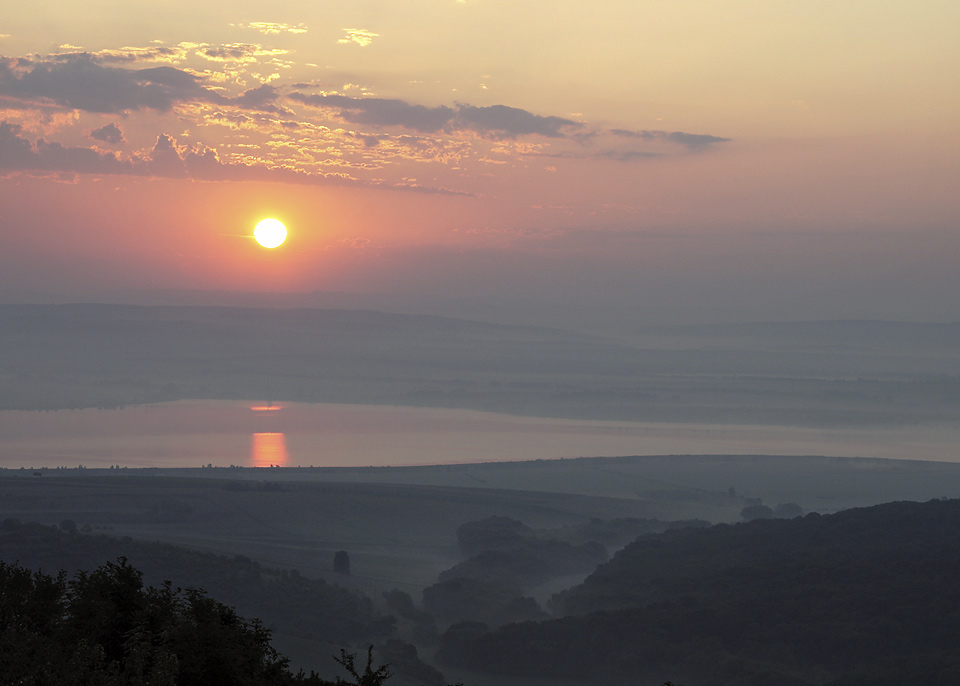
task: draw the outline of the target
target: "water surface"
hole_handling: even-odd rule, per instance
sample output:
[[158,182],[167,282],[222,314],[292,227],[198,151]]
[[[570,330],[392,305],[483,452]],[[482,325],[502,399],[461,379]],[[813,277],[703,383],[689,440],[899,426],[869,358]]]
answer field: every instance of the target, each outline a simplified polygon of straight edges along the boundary
[[44,412],[0,411],[0,467],[142,467],[257,466],[367,466],[441,464],[620,455],[723,454],[816,455],[959,461],[960,429],[954,426],[823,429],[769,426],[642,423],[535,418],[463,410],[378,406],[193,400],[104,410],[91,409]]

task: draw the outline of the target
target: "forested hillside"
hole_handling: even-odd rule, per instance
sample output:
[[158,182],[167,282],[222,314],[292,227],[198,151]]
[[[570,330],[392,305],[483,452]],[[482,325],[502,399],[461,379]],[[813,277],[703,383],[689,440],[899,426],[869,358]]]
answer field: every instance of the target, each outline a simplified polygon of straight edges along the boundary
[[950,684],[960,683],[960,500],[894,503],[822,516],[814,514],[792,520],[760,520],[744,524],[682,529],[638,538],[578,586],[554,597],[554,610],[563,618],[510,625],[491,631],[477,623],[454,625],[442,637],[439,658],[451,665],[500,674],[574,676],[589,684],[655,684],[671,679],[706,685],[773,684],[813,685]]
[[[417,658],[417,648],[452,674],[497,680],[501,674],[539,684],[549,678],[599,686],[657,686],[667,681],[705,686],[737,686],[751,684],[853,686],[960,683],[960,500],[935,500],[924,503],[898,502],[832,514],[708,526],[702,521],[670,523],[636,519],[598,520],[558,528],[535,529],[503,516],[467,522],[456,531],[463,558],[423,592],[422,608],[408,594],[395,589],[378,598],[398,619],[377,611],[374,602],[361,594],[289,571],[273,570],[241,556],[228,557],[188,551],[169,545],[79,533],[68,520],[58,528],[6,519],[0,527],[0,559],[45,571],[93,569],[122,555],[143,570],[147,583],[203,588],[236,607],[241,616],[261,617],[264,627],[328,646],[344,641],[355,646],[376,642],[381,661],[397,665],[397,684],[443,685],[443,676]],[[535,589],[569,575],[588,574],[597,562],[602,562],[584,581],[544,602]],[[638,537],[605,562],[606,553],[630,535]]]

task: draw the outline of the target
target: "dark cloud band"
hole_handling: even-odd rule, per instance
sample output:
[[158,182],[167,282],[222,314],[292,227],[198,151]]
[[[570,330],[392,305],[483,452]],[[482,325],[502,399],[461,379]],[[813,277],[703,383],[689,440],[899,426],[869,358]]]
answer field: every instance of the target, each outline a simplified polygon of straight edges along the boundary
[[611,133],[620,137],[641,139],[649,141],[664,140],[682,145],[691,150],[700,150],[716,143],[728,142],[732,139],[704,134],[694,134],[682,132],[671,132],[656,130],[647,130],[635,131],[620,129],[611,129]]
[[311,107],[337,109],[340,117],[351,123],[374,126],[398,126],[422,133],[430,133],[442,131],[471,131],[495,138],[512,138],[524,135],[540,135],[548,137],[563,137],[568,130],[577,129],[581,125],[571,120],[553,116],[539,116],[522,109],[499,105],[480,107],[459,105],[455,107],[439,106],[430,108],[420,105],[414,105],[398,99],[360,98],[338,95],[311,95],[295,92],[286,97]]
[[125,140],[122,130],[113,122],[90,132],[90,137],[95,140],[108,143],[114,145],[124,144]]
[[0,95],[24,99],[37,99],[49,101],[62,106],[98,113],[115,113],[145,109],[168,111],[177,103],[187,101],[225,102],[226,98],[204,87],[198,78],[185,71],[166,66],[134,70],[100,65],[89,55],[77,54],[50,61],[31,62],[26,60],[12,60],[0,61]]

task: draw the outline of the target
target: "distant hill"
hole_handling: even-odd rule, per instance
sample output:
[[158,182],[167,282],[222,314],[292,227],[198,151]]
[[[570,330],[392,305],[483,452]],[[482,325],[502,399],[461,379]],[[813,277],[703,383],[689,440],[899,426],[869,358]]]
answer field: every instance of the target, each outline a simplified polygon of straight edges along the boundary
[[939,323],[868,320],[829,320],[825,321],[734,323],[726,324],[642,327],[631,331],[627,335],[641,339],[671,340],[678,345],[702,345],[708,341],[714,346],[744,347],[777,347],[781,349],[805,350],[861,351],[870,350],[888,353],[902,352],[910,354],[944,352],[956,353],[960,346],[960,322]]
[[711,686],[748,684],[811,685],[960,684],[960,535],[960,500],[919,503],[901,502],[819,516],[680,530],[638,538],[574,589],[554,597],[554,609],[565,617],[548,621],[509,625],[490,632],[481,625],[455,625],[443,635],[439,658],[453,666],[501,674],[576,677],[589,684],[661,684],[666,680]]
[[485,410],[535,416],[628,421],[763,424],[800,426],[891,425],[954,421],[960,413],[960,330],[957,325],[926,325],[885,322],[794,323],[714,327],[658,328],[615,339],[556,329],[503,325],[434,316],[347,310],[143,306],[75,304],[71,305],[0,305],[0,409],[58,409],[106,407],[184,399],[244,399],[398,405]]
[[6,353],[0,367],[5,378],[0,409],[45,409],[117,405],[189,398],[262,398],[330,402],[457,405],[445,399],[486,384],[492,394],[508,392],[512,383],[534,384],[586,372],[610,374],[630,349],[620,350],[621,359],[608,360],[604,349],[615,347],[578,333],[518,326],[505,326],[439,317],[391,314],[367,311],[209,307],[149,307],[116,305],[0,306],[0,346]]

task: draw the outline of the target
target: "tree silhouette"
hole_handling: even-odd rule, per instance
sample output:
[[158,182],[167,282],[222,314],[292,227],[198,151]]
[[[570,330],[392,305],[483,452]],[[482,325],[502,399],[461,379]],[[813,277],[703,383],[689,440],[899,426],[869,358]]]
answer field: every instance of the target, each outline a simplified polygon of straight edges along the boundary
[[372,669],[373,657],[373,645],[368,646],[366,665],[362,674],[358,673],[356,665],[356,656],[341,649],[339,658],[334,657],[335,661],[341,665],[354,680],[353,682],[346,682],[337,676],[336,686],[379,686],[392,675],[388,669],[389,665],[382,665],[376,669]]
[[343,651],[339,661],[356,680],[356,684],[323,680],[318,675],[291,674],[286,659],[270,646],[270,633],[258,620],[246,621],[231,608],[209,597],[200,589],[173,589],[168,582],[160,588],[144,587],[141,573],[121,558],[90,573],[80,572],[69,582],[63,572],[53,577],[0,561],[0,683],[69,686],[133,686],[140,683],[161,686],[333,686],[379,686],[391,675],[385,666],[373,670],[370,659],[363,674],[356,673],[353,656]]
[[359,667],[356,655],[343,649],[335,660],[346,672],[350,679],[327,680],[314,673],[291,673],[288,660],[270,645],[271,633],[257,620],[247,620],[200,589],[179,589],[166,582],[159,588],[144,586],[141,573],[122,557],[91,572],[79,572],[70,581],[64,572],[52,576],[0,561],[0,684],[76,686],[327,686],[381,686],[392,676],[388,663],[374,668],[372,644],[368,649],[365,666]]
[[346,575],[350,575],[350,560],[347,551],[343,550],[340,550],[335,553],[333,561],[333,568],[334,572]]

